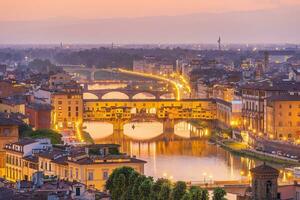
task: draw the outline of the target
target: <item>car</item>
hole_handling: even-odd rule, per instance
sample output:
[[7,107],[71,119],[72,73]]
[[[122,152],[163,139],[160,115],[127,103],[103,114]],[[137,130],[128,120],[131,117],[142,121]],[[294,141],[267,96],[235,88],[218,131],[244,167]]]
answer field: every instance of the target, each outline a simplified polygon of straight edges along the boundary
[[275,154],[276,154],[276,151],[273,151],[270,153]]

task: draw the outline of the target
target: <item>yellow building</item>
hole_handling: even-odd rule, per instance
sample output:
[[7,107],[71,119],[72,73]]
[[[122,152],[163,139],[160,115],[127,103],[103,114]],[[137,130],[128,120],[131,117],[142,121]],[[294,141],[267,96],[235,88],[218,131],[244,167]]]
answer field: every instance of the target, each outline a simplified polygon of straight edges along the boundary
[[69,181],[78,181],[85,184],[89,187],[98,189],[101,191],[105,190],[105,184],[110,175],[114,169],[125,166],[132,167],[138,172],[142,174],[144,173],[144,164],[147,162],[122,154],[118,153],[119,145],[111,144],[101,144],[97,145],[93,145],[86,149],[86,153],[76,154],[78,155],[69,156],[67,161],[68,165],[69,173]]
[[52,127],[59,130],[66,129],[75,129],[81,126],[83,121],[83,100],[82,89],[79,85],[75,84],[70,84],[72,85],[65,85],[63,90],[56,92],[51,95],[51,103],[53,108],[52,110],[51,117]]
[[84,105],[84,120],[101,120],[105,119],[118,118],[117,112],[123,114],[118,116],[121,118],[130,119],[132,115],[139,113],[155,114],[157,118],[163,119],[165,118],[182,119],[186,118],[205,119],[216,119],[216,105],[214,100],[206,99],[208,100],[191,100],[193,99],[179,101],[173,100],[148,100],[85,100]]
[[21,123],[10,118],[0,117],[0,177],[4,177],[5,175],[5,166],[6,160],[5,149],[4,149],[6,144],[9,143],[18,141],[19,135],[18,129],[18,125]]
[[300,96],[292,96],[286,95],[284,96],[274,96],[267,99],[267,104],[266,121],[265,119],[266,124],[266,128],[269,138],[274,139],[286,140],[299,142],[300,136]]
[[220,99],[228,102],[232,102],[234,98],[235,94],[235,91],[233,87],[232,86],[224,85],[214,85],[213,88],[213,98],[218,99]]
[[6,179],[14,182],[20,180],[30,180],[32,176],[32,173],[36,172],[37,168],[37,164],[36,159],[34,154],[42,150],[46,150],[51,147],[50,139],[25,139],[20,141],[6,144],[4,149],[6,154],[6,158],[5,173]]

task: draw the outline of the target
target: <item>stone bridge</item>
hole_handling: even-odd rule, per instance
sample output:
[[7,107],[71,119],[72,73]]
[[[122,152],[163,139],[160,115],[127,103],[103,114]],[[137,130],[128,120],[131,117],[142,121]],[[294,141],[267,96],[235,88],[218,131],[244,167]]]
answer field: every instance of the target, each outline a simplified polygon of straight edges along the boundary
[[85,89],[84,91],[84,95],[92,97],[91,99],[109,99],[104,96],[109,96],[107,95],[112,94],[119,97],[117,98],[119,99],[139,99],[139,95],[141,95],[142,94],[147,96],[147,99],[174,99],[174,95],[175,96],[173,92],[165,91],[155,91],[145,90],[129,89],[125,89],[120,88],[116,89],[112,89],[94,90],[89,90]]

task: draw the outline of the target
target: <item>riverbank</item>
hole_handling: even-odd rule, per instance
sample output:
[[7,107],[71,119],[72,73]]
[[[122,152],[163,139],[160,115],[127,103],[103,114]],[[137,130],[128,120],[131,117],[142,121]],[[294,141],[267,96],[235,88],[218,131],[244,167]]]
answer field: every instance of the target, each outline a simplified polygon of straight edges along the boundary
[[277,164],[286,165],[290,166],[291,165],[295,166],[296,165],[300,165],[300,163],[296,160],[279,156],[267,153],[254,150],[248,148],[245,144],[233,141],[224,141],[216,140],[216,144],[220,145],[223,149],[232,153],[240,156],[253,158],[259,160]]

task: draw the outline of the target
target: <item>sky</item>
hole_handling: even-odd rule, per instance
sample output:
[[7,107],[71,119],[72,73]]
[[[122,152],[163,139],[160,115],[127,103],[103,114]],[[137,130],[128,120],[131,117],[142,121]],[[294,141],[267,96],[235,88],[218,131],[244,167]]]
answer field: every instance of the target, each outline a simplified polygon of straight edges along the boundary
[[[136,37],[136,32],[148,26],[151,20],[153,28],[156,21],[158,26],[162,26],[161,21],[167,20],[169,24],[173,24],[173,26],[179,26],[174,21],[183,15],[182,19],[189,15],[197,15],[203,26],[204,32],[211,29],[210,24],[216,23],[216,19],[212,15],[217,16],[222,23],[223,17],[235,13],[239,13],[238,18],[245,18],[250,13],[261,12],[254,17],[254,21],[250,23],[249,19],[245,19],[251,26],[257,22],[258,24],[270,17],[274,18],[273,22],[267,21],[270,23],[277,24],[277,20],[282,21],[281,16],[281,11],[288,15],[282,24],[287,24],[294,25],[293,19],[289,19],[289,17],[300,19],[300,15],[297,9],[300,9],[300,0],[0,0],[0,25],[6,29],[0,36],[0,43],[38,43],[57,42],[60,40],[82,43],[87,42],[108,42],[108,40],[118,40],[125,43],[133,42]],[[188,42],[210,42],[215,40],[208,37],[210,33],[201,40],[191,40],[179,31],[168,40],[159,37],[160,32],[157,32],[151,37],[140,35],[138,42],[177,42],[181,43]],[[99,27],[90,25],[91,20],[100,20],[99,25],[111,30],[107,35],[114,34],[107,40],[104,38],[91,38],[88,34],[99,31]],[[131,31],[120,29],[117,30],[108,24],[103,25],[103,19],[109,19],[112,24],[114,23],[119,26],[123,20],[130,24]],[[284,33],[280,33],[275,42],[298,42],[297,38],[290,37]],[[265,36],[256,38],[241,38],[235,42],[263,42]],[[78,37],[68,37],[69,32],[64,28],[70,26],[74,30],[82,32]],[[185,28],[190,28],[185,25],[190,23],[191,30],[196,25],[191,22],[195,19],[185,19],[188,21],[182,22]],[[43,30],[50,26],[55,33],[55,38]],[[120,33],[116,33],[113,31],[123,31],[130,35],[132,33],[134,37],[125,36]],[[54,26],[53,21],[60,23],[63,21],[68,21],[68,23]],[[237,30],[243,22],[239,22],[236,26],[229,27]],[[77,24],[86,28],[84,29],[77,29],[73,26]],[[257,36],[262,30],[260,24],[257,28]],[[139,20],[144,20],[151,19],[142,23],[138,23]],[[234,36],[227,42],[233,42]],[[25,34],[16,33],[16,31],[21,31]],[[173,17],[173,20],[169,21],[168,17]],[[170,31],[176,28],[170,27]],[[200,20],[200,16],[205,18]],[[225,22],[230,23],[229,19]],[[292,10],[292,16],[289,10]],[[195,35],[200,33],[196,31]],[[285,28],[290,28],[285,25]]]

